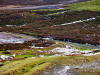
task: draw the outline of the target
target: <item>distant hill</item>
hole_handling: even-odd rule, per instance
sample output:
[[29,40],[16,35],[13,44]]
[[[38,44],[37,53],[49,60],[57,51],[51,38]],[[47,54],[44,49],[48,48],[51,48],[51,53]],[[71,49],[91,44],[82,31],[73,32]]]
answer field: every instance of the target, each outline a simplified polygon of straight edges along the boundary
[[0,4],[3,5],[26,5],[31,4],[35,4],[43,2],[43,0],[0,0]]
[[61,1],[67,1],[65,0],[0,0],[0,5],[35,5],[48,4],[52,4],[59,3]]

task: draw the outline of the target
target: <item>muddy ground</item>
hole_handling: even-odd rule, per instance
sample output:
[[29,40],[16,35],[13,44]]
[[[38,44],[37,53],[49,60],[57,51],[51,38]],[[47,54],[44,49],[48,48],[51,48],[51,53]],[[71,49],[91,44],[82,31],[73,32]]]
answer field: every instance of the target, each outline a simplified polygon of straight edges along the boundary
[[18,50],[27,48],[30,49],[31,47],[30,46],[44,47],[50,46],[51,45],[55,43],[52,41],[40,39],[30,36],[21,34],[16,34],[4,32],[0,32],[0,50],[13,50],[18,49]]

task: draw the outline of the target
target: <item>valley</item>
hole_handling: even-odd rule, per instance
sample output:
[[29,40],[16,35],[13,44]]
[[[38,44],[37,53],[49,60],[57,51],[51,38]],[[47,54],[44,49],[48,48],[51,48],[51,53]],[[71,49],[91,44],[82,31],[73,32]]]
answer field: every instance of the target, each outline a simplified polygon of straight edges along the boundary
[[100,10],[99,8],[100,4],[99,0],[47,0],[25,0],[27,1],[19,0],[1,0],[0,3],[0,55],[0,75],[99,75],[100,71],[100,19]]

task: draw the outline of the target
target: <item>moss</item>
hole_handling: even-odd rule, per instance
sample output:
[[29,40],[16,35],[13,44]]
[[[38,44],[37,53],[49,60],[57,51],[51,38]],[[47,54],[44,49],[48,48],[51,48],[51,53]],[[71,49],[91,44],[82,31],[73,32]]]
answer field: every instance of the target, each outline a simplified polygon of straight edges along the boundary
[[64,11],[66,9],[41,9],[37,10],[32,10],[32,12],[42,11],[43,12],[48,11],[46,12],[53,11]]

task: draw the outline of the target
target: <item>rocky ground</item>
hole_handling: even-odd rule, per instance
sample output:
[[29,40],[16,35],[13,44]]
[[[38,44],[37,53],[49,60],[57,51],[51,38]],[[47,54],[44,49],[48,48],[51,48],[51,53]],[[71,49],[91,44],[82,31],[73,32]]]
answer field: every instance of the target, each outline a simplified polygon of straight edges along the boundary
[[60,65],[56,65],[54,68],[43,73],[43,75],[81,75],[88,74],[91,75],[89,74],[94,75],[100,75],[98,74],[100,73],[96,72],[100,70],[100,66],[99,68],[100,64],[100,62],[99,61],[95,61],[97,62],[94,62],[90,64],[83,64],[76,66],[68,66]]

